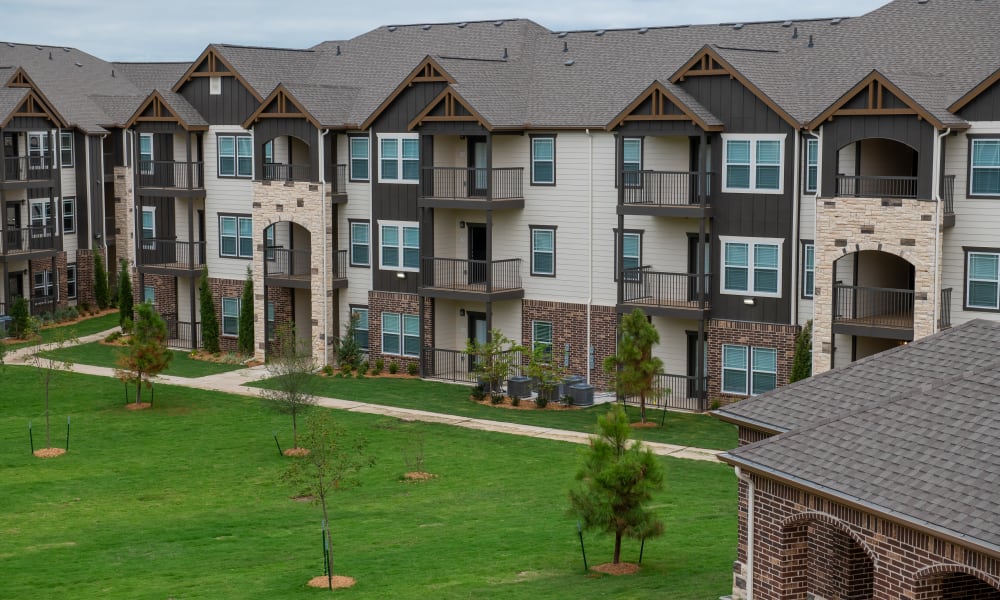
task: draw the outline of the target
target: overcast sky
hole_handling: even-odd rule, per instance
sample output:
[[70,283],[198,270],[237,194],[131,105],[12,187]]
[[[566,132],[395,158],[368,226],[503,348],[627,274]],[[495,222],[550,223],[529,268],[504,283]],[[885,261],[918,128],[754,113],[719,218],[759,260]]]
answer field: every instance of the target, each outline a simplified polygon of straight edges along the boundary
[[566,30],[796,19],[861,15],[884,4],[889,0],[513,0],[486,2],[456,2],[452,0],[369,0],[355,3],[342,0],[171,0],[153,3],[148,0],[32,0],[5,3],[0,30],[3,41],[76,47],[104,59],[120,61],[174,60],[191,61],[210,43],[219,42],[248,45],[305,48],[322,41],[348,39],[381,25],[528,18],[554,31]]

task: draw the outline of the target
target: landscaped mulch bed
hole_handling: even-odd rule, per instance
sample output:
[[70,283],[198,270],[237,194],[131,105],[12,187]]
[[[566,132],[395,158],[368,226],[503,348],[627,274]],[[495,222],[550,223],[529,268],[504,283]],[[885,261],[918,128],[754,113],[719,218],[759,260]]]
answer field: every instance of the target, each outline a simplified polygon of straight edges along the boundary
[[357,581],[352,577],[334,575],[331,579],[324,575],[324,576],[315,577],[308,582],[308,587],[316,588],[329,589],[332,579],[332,585],[333,589],[340,589],[353,587]]
[[63,455],[66,451],[61,448],[52,448],[50,447],[34,451],[34,456],[41,458],[50,458],[57,457]]
[[578,410],[584,407],[562,404],[558,402],[549,401],[544,408],[539,408],[533,399],[526,399],[522,398],[518,406],[514,406],[510,398],[505,396],[504,401],[499,404],[494,404],[488,396],[481,400],[476,400],[470,396],[473,401],[481,405],[496,408],[500,408],[512,410],[542,410],[555,411]]
[[592,567],[593,571],[616,576],[623,575],[628,575],[638,573],[641,568],[638,564],[622,562],[617,564],[611,563],[606,563]]

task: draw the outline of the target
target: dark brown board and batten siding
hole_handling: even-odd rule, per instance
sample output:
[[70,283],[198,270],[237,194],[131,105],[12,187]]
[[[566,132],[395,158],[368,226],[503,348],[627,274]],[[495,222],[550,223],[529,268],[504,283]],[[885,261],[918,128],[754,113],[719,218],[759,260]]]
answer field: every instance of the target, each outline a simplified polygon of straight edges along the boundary
[[[408,125],[446,86],[444,82],[416,83],[403,91],[372,125],[372,149],[371,153],[372,173],[372,225],[371,240],[372,248],[373,290],[381,291],[416,294],[419,281],[419,273],[406,272],[405,278],[399,278],[394,270],[380,270],[380,233],[378,222],[383,220],[420,221],[420,257],[433,256],[433,220],[430,216],[421,222],[417,204],[418,184],[378,183],[380,170],[378,133],[406,133]],[[420,150],[420,165],[432,164],[432,137],[426,136],[421,139]],[[427,214],[432,216],[432,211],[428,209]]]
[[[256,173],[263,173],[263,146],[269,141],[277,137],[286,136],[297,138],[307,145],[309,149],[308,162],[310,166],[309,182],[319,182],[319,132],[316,127],[304,118],[262,118],[253,126],[254,142],[254,160]],[[305,158],[292,155],[292,162],[296,164],[305,164]]]
[[1000,83],[997,83],[977,96],[958,112],[958,116],[969,121],[1000,121]]
[[[784,134],[783,194],[762,194],[722,193],[723,143],[718,135],[710,133],[713,178],[711,200],[714,218],[711,227],[711,271],[713,275],[711,305],[713,318],[785,324],[790,323],[791,303],[797,296],[797,290],[792,289],[792,257],[798,246],[792,236],[793,226],[794,160],[796,131],[764,102],[736,80],[727,75],[690,77],[679,84],[725,124],[725,132],[733,134]],[[743,303],[744,294],[721,294],[721,253],[720,236],[778,238],[783,239],[781,262],[781,298],[757,297],[754,307]]]
[[181,88],[180,93],[202,116],[209,123],[213,125],[240,125],[259,107],[259,103],[250,91],[237,79],[231,76],[222,76],[221,81],[221,94],[213,95],[209,93],[210,77],[194,77]]

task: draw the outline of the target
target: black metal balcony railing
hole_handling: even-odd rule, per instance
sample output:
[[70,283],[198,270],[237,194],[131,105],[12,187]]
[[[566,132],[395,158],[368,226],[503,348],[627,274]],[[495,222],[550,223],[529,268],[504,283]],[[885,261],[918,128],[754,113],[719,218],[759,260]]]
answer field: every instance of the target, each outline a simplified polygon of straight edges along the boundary
[[116,221],[114,217],[105,217],[104,222],[104,232],[102,232],[104,236],[108,241],[108,243],[113,243],[114,239],[117,234],[117,230]]
[[[708,376],[703,376],[701,390],[699,394],[696,377],[692,376],[668,374],[659,374],[655,379],[652,394],[646,398],[646,408],[685,410],[703,412],[707,409]],[[636,397],[625,397],[624,403],[631,406],[638,406],[640,399]]]
[[202,268],[206,263],[206,245],[204,241],[195,242],[166,239],[146,238],[141,241],[141,250],[139,254],[140,265],[177,269],[194,270]]
[[166,320],[168,335],[168,345],[174,347],[193,349],[201,347],[201,324],[197,323],[183,322],[175,320]]
[[5,316],[7,315],[6,308],[6,303],[4,302],[0,302],[0,316]]
[[841,197],[901,198],[917,198],[917,177],[889,176],[854,176],[836,175],[836,196]]
[[53,312],[56,307],[57,298],[54,292],[46,295],[32,295],[29,300],[30,307],[32,314],[37,316],[46,312]]
[[48,180],[53,177],[53,157],[47,156],[26,156],[4,157],[3,162],[3,170],[2,177],[4,181],[23,181]]
[[939,299],[940,303],[938,328],[943,330],[951,327],[951,306],[952,288],[946,288],[941,290],[941,294]]
[[[520,271],[521,259],[517,258],[492,261],[425,257],[422,262],[422,279],[424,287],[462,291],[488,292],[520,289],[522,285]],[[488,276],[492,271],[492,279]]]
[[202,162],[192,162],[149,160],[140,160],[137,165],[138,171],[138,186],[148,188],[181,189],[202,189],[204,185],[203,173],[204,169]]
[[954,215],[954,193],[955,175],[945,175],[941,182],[941,197],[944,204],[943,209],[943,213],[946,215]]
[[[650,171],[626,171],[622,175],[624,205],[636,204],[662,206],[687,206],[699,204],[699,172],[689,172]],[[707,172],[706,180],[710,182],[712,174]],[[706,194],[711,189],[710,184]]]
[[834,285],[833,294],[833,319],[834,323],[890,328],[909,329],[913,328],[914,300],[913,290],[842,285]]
[[334,278],[339,279],[347,278],[348,272],[348,250],[339,250],[335,252],[333,276]]
[[[475,357],[469,354],[464,350],[458,350],[424,347],[422,353],[424,371],[427,377],[449,381],[462,382],[473,384],[477,382],[477,377],[475,373]],[[512,354],[510,363],[511,367],[507,377],[519,376],[523,374],[523,367],[524,357],[520,351],[511,351],[505,354]]]
[[338,164],[333,166],[330,182],[332,195],[345,195],[347,192],[347,183],[348,179],[347,172],[347,164]]
[[46,225],[22,228],[5,228],[2,232],[2,250],[4,254],[26,253],[34,251],[51,250],[56,249],[57,229],[54,225]]
[[312,268],[311,257],[311,251],[307,249],[268,248],[266,252],[267,258],[264,265],[265,271],[265,276],[288,278],[310,278]]
[[711,274],[703,274],[700,286],[698,274],[659,272],[655,271],[649,266],[624,269],[623,276],[624,293],[623,298],[624,303],[646,304],[658,306],[670,306],[698,308],[700,293],[704,289],[707,308],[711,287]]
[[430,198],[447,199],[483,199],[500,200],[519,199],[523,198],[523,167],[492,168],[431,167],[422,168],[421,196]]
[[308,181],[311,176],[311,165],[307,164],[289,164],[283,163],[265,162],[262,166],[262,171],[260,179],[266,181]]

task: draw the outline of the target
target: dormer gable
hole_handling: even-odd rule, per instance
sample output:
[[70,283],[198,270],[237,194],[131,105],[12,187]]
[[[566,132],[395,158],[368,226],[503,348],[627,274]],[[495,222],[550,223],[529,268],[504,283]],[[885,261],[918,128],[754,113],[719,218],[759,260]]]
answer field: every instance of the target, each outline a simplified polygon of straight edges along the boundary
[[304,109],[301,102],[297,100],[294,96],[283,84],[279,84],[275,89],[247,119],[242,126],[248,129],[257,121],[264,118],[295,118],[304,119],[317,128],[322,128],[318,120],[308,110]]
[[701,116],[697,114],[659,81],[655,81],[609,123],[606,129],[610,131],[626,122],[635,121],[689,121],[705,131],[722,131],[724,126],[714,123],[710,124]]
[[12,75],[5,83],[5,87],[12,88],[28,88],[37,89],[34,83],[23,68],[18,67]]
[[432,122],[473,122],[477,123],[488,131],[492,131],[492,125],[483,118],[459,93],[449,86],[445,89],[427,105],[423,111],[409,123],[408,130],[412,130],[425,123]]
[[849,90],[818,116],[806,125],[806,129],[815,129],[824,122],[840,116],[887,116],[910,115],[927,121],[937,129],[946,128],[940,121],[877,70],[873,70],[870,74]]
[[206,126],[190,124],[179,116],[159,92],[154,90],[140,106],[125,124],[125,128],[130,128],[139,123],[175,123],[188,131],[208,129]]
[[184,88],[185,84],[195,78],[206,77],[233,77],[241,83],[258,102],[264,101],[262,97],[238,72],[231,64],[212,47],[210,46],[198,57],[172,88],[172,92],[179,92]]
[[425,83],[440,83],[455,84],[456,80],[441,67],[439,63],[427,55],[362,124],[360,129],[368,129],[396,99],[401,94],[408,88],[416,84]]

